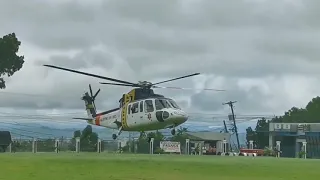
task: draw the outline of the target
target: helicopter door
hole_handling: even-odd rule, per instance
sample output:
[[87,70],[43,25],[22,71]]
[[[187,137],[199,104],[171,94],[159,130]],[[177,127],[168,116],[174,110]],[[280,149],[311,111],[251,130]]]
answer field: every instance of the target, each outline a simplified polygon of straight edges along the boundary
[[139,102],[134,102],[136,103],[129,104],[128,107],[128,119],[129,123],[131,126],[135,126],[138,122],[139,124],[140,119],[139,121],[140,118],[139,117],[140,112],[139,114]]

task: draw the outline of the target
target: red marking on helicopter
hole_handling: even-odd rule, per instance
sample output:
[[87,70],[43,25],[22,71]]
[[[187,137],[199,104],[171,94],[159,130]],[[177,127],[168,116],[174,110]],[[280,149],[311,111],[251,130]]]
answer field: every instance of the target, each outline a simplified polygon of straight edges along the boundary
[[98,116],[96,116],[95,120],[95,124],[98,126],[100,126],[101,118],[103,116],[100,115]]

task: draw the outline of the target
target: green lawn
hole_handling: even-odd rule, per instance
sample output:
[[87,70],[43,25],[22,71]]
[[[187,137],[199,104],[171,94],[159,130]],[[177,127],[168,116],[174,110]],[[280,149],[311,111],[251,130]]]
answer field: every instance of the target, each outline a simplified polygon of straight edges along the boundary
[[11,180],[94,180],[175,180],[252,180],[277,180],[281,179],[286,180],[294,179],[309,180],[318,180],[320,176],[320,160],[288,159],[282,158],[278,159],[274,158],[248,157],[194,156],[172,155],[134,155],[83,153],[78,154],[70,153],[62,153],[58,154],[44,153],[33,154],[29,153],[19,153],[11,154],[0,154],[1,163],[0,166],[0,179]]

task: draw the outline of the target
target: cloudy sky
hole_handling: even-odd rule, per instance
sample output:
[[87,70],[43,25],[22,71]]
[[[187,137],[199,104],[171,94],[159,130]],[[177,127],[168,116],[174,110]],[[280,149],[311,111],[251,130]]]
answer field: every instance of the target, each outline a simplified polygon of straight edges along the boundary
[[[154,82],[197,72],[203,74],[196,77],[164,84],[162,86],[175,86],[191,88],[211,88],[226,89],[228,92],[165,90],[161,89],[155,91],[175,99],[189,113],[228,114],[230,108],[221,104],[232,99],[238,101],[235,108],[237,114],[279,115],[293,106],[303,107],[313,97],[320,93],[319,77],[320,35],[319,30],[320,0],[163,0],[159,1],[141,0],[95,0],[85,1],[57,0],[53,1],[45,0],[0,0],[0,36],[14,32],[22,42],[20,53],[26,56],[23,69],[7,80],[7,89],[0,91],[0,106],[4,108],[25,109],[29,112],[40,112],[70,113],[83,112],[84,105],[80,98],[90,82],[95,90],[102,88],[97,101],[99,111],[118,106],[118,99],[130,88],[99,85],[102,80],[43,67],[42,64],[49,64],[67,67],[133,82],[144,80]],[[26,94],[39,94],[33,96]],[[10,113],[10,109],[5,110]]]

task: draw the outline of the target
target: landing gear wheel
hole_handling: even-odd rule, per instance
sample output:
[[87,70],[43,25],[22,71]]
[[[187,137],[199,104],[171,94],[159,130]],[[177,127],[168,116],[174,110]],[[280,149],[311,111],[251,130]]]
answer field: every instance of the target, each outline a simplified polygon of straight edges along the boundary
[[175,129],[172,129],[171,132],[172,135],[175,135],[176,131],[175,133]]
[[117,139],[117,135],[115,134],[112,135],[113,140]]

